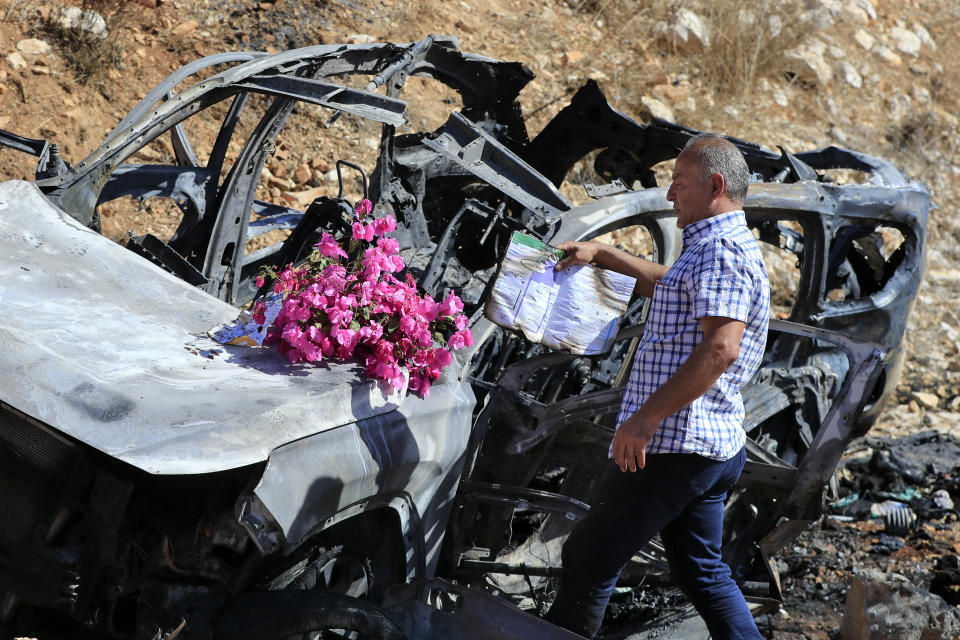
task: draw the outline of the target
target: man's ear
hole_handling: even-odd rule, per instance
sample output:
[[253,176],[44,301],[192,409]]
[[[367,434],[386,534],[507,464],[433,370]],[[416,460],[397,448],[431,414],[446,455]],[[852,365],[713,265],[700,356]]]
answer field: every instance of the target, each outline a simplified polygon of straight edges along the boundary
[[707,179],[710,181],[712,197],[717,198],[723,196],[725,192],[725,181],[723,177],[720,173],[714,173]]

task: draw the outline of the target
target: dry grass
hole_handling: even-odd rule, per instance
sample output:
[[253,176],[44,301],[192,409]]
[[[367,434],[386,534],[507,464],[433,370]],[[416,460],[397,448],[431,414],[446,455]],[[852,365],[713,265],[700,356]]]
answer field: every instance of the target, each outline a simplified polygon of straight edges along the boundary
[[806,3],[802,0],[733,0],[710,4],[704,16],[711,28],[711,46],[699,53],[697,61],[705,84],[722,93],[737,94],[748,100],[759,78],[782,79],[789,71],[786,52],[808,40],[816,32],[811,22],[803,19]]
[[[785,54],[816,35],[816,27],[811,19],[806,0],[727,0],[721,3],[702,0],[567,0],[567,5],[586,18],[592,28],[601,29],[605,35],[592,57],[596,60],[612,60],[616,62],[603,85],[612,101],[622,109],[642,113],[639,105],[644,95],[656,95],[656,86],[688,84],[697,106],[685,107],[683,98],[670,99],[679,120],[702,119],[706,111],[714,111],[713,104],[741,106],[755,101],[757,88],[763,78],[775,83],[790,83],[796,63]],[[708,29],[709,46],[682,51],[677,48],[669,30],[677,21],[681,9],[688,9],[701,18]],[[710,119],[722,118],[720,112],[711,114]]]
[[74,72],[79,83],[84,84],[101,80],[107,71],[120,65],[123,59],[123,50],[119,33],[125,20],[133,10],[135,3],[124,0],[82,0],[79,4],[80,13],[74,16],[73,22],[69,23],[65,20],[66,13],[71,7],[51,7],[40,27],[47,33]]

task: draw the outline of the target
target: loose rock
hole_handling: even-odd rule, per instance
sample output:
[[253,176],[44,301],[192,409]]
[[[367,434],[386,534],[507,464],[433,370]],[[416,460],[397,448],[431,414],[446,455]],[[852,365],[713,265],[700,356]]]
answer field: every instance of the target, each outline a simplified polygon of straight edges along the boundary
[[8,63],[13,70],[18,70],[25,69],[28,65],[24,58],[18,52],[14,52],[9,54],[5,57],[6,62]]
[[866,50],[872,50],[872,49],[876,43],[876,39],[863,29],[858,29],[854,36],[854,40],[862,47]]
[[19,41],[16,46],[17,50],[24,54],[33,55],[39,55],[48,53],[51,49],[50,45],[46,41],[34,38],[30,38]]
[[893,66],[900,66],[902,63],[900,56],[886,46],[881,45],[876,47],[875,51],[880,58],[885,62]]
[[190,20],[180,24],[172,30],[173,35],[182,36],[191,33],[196,30],[199,25],[198,20]]
[[826,11],[835,16],[840,14],[844,9],[844,3],[840,2],[840,0],[808,0],[808,6],[811,6],[815,9]]
[[68,29],[76,29],[85,31],[99,38],[106,38],[108,30],[105,19],[98,13],[91,9],[84,10],[78,7],[69,7],[62,12],[60,21],[63,28]]
[[298,184],[307,184],[313,176],[308,164],[300,164],[294,172],[294,181]]
[[840,637],[846,640],[951,640],[960,635],[960,611],[946,603],[942,598],[917,588],[904,575],[885,573],[867,569],[859,572],[848,594],[845,611],[840,631]]
[[368,34],[351,34],[346,37],[346,42],[350,44],[367,44],[377,41],[374,37]]
[[789,100],[787,95],[785,91],[780,86],[775,86],[773,89],[772,96],[774,101],[778,106],[785,107],[789,106]]
[[855,4],[847,4],[845,8],[849,16],[855,21],[862,24],[867,24],[870,20],[869,14],[862,7]]
[[922,44],[921,39],[913,32],[900,27],[893,27],[889,33],[894,39],[898,50],[909,55],[916,56],[918,55]]
[[872,0],[855,0],[853,5],[863,10],[868,16],[870,20],[875,20],[877,16],[876,10]]
[[272,176],[278,178],[287,178],[287,172],[286,167],[284,163],[278,160],[272,160],[268,165],[269,171]]
[[833,76],[832,67],[823,59],[826,51],[826,44],[819,40],[813,39],[786,52],[787,57],[794,60],[798,63],[793,70],[799,79],[823,85],[829,83]]
[[914,32],[923,44],[932,50],[936,50],[936,44],[926,28],[921,24],[914,24]]
[[858,89],[862,87],[862,78],[860,74],[853,65],[848,62],[841,62],[841,69],[845,81],[853,87]]
[[661,24],[659,29],[664,39],[679,50],[688,52],[701,50],[710,46],[710,33],[707,23],[697,14],[686,8],[680,8],[670,24]]
[[583,52],[575,50],[570,50],[565,52],[561,58],[561,64],[565,67],[571,64],[575,64],[580,62],[585,58]]
[[671,108],[664,102],[656,98],[649,96],[642,96],[641,102],[646,111],[649,116],[670,121],[674,121],[674,114]]
[[920,406],[927,409],[936,409],[939,405],[939,398],[936,394],[928,392],[914,392],[911,397],[917,401]]

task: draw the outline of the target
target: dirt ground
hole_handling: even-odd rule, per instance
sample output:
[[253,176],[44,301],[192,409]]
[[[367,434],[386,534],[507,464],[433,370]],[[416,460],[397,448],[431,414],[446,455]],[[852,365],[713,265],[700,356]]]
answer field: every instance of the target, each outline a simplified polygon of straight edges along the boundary
[[[960,23],[960,6],[950,0],[715,0],[377,0],[76,0],[104,18],[104,37],[75,37],[63,24],[60,0],[0,0],[0,128],[57,143],[64,158],[75,163],[91,151],[141,97],[175,68],[201,56],[232,50],[278,50],[322,43],[417,40],[430,33],[456,34],[463,50],[526,64],[539,77],[520,94],[530,133],[536,133],[589,77],[598,81],[615,107],[642,121],[653,115],[795,152],[836,145],[887,158],[929,187],[937,204],[928,223],[927,273],[907,330],[908,359],[894,400],[870,434],[895,439],[928,430],[960,437],[960,223],[955,204],[960,198],[960,125],[957,108],[960,91],[960,50],[954,42]],[[938,558],[960,552],[953,515],[928,519],[898,550],[875,552],[883,525],[871,519],[830,520],[806,533],[782,559],[787,600],[782,611],[764,618],[769,638],[828,638],[836,635],[846,592],[857,567],[874,566],[928,581]],[[264,185],[272,198],[293,197],[283,192],[332,189],[331,158],[374,153],[369,142],[375,133],[343,126],[341,140],[330,148],[318,149],[307,118],[292,144],[269,169],[278,182]],[[162,237],[164,212],[127,204],[103,211],[105,233],[120,239],[131,226],[147,224]],[[411,125],[416,131],[441,123],[450,109],[451,97],[430,96],[434,109],[411,106]],[[33,166],[26,154],[0,149],[0,171],[4,178],[31,178]],[[687,42],[677,34],[679,23],[691,25]],[[158,143],[145,153],[163,154],[171,151]]]

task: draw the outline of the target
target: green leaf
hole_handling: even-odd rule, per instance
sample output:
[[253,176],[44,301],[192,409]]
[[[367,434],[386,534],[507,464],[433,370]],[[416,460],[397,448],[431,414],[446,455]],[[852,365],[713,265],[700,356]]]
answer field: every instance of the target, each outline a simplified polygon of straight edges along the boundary
[[350,329],[355,331],[360,329],[361,328],[361,324],[356,320],[352,320],[350,323],[349,327]]
[[400,321],[399,317],[394,315],[395,316],[391,316],[386,327],[386,331],[388,335],[394,333],[398,329],[400,325]]

